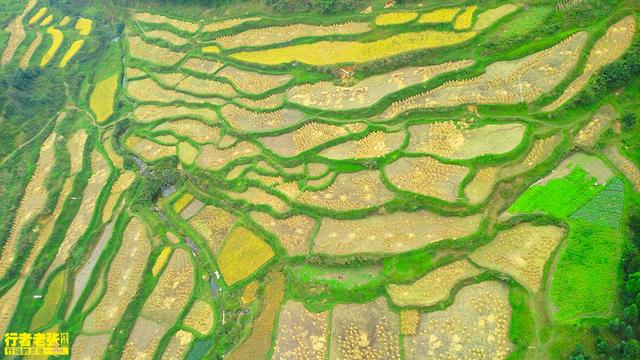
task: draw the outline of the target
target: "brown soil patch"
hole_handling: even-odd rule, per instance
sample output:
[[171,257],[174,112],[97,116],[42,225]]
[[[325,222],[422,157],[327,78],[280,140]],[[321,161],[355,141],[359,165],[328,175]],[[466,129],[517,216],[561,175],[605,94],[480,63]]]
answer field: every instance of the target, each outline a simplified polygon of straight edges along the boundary
[[380,131],[375,131],[360,140],[351,140],[340,144],[322,151],[319,155],[332,159],[338,160],[351,159],[376,158],[381,157],[399,148],[402,144],[405,138],[405,132],[387,133]]
[[168,327],[146,319],[139,316],[129,336],[122,355],[122,360],[128,360],[151,359],[159,344],[161,339],[169,329]]
[[192,33],[196,32],[200,28],[199,24],[171,18],[165,16],[143,12],[139,13],[135,13],[133,16],[134,19],[138,21],[143,22],[154,24],[168,24],[180,30]]
[[630,181],[634,188],[636,192],[640,192],[640,169],[630,160],[623,155],[618,149],[615,145],[611,145],[603,150],[604,153],[613,163],[624,175]]
[[202,32],[206,33],[207,32],[214,32],[234,27],[243,24],[247,22],[253,22],[257,21],[261,19],[260,17],[250,17],[248,18],[237,18],[224,20],[211,23],[207,24],[203,27]]
[[575,144],[579,146],[589,148],[593,148],[596,144],[601,135],[609,126],[616,117],[616,110],[609,104],[603,106],[596,112],[592,118],[583,128],[579,130],[574,140]]
[[351,86],[339,86],[327,81],[310,84],[297,85],[287,91],[288,99],[293,102],[304,106],[334,111],[339,110],[348,110],[370,106],[376,103],[385,96],[416,84],[424,82],[441,74],[457,70],[472,65],[475,61],[469,60],[454,62],[449,62],[437,65],[422,67],[407,67],[388,73],[369,77]]
[[144,33],[145,38],[156,39],[160,39],[165,41],[175,46],[181,46],[186,45],[189,41],[169,31],[163,30],[151,30]]
[[303,152],[345,135],[349,134],[349,131],[342,127],[328,124],[312,122],[305,125],[291,132],[282,135],[271,137],[266,137],[260,138],[263,144],[278,155],[284,157],[291,157],[296,156]]
[[535,183],[535,185],[544,185],[551,180],[567,177],[577,166],[584,170],[592,176],[596,178],[599,184],[606,184],[614,175],[613,171],[601,160],[597,157],[581,153],[574,153],[564,160],[547,176]]
[[284,103],[285,95],[282,93],[277,93],[262,99],[255,100],[247,98],[237,98],[233,101],[238,104],[252,109],[269,110],[275,109],[281,107]]
[[290,300],[283,306],[278,319],[278,327],[273,358],[276,359],[325,359],[325,355],[327,347],[328,323],[329,312],[313,313],[305,309],[304,304]]
[[87,138],[87,133],[83,130],[79,130],[70,137],[67,142],[67,150],[70,156],[70,176],[74,175],[80,172],[82,168],[84,148]]
[[476,205],[486,200],[493,190],[495,185],[499,179],[498,176],[500,172],[500,167],[487,167],[478,170],[472,180],[464,187],[464,194],[470,203]]
[[151,102],[170,103],[179,101],[192,104],[202,104],[221,105],[224,101],[220,99],[209,99],[195,96],[166,89],[161,86],[154,80],[148,77],[147,79],[137,80],[129,82],[127,89],[127,95],[134,100],[141,102]]
[[219,128],[209,126],[197,120],[189,119],[182,119],[165,122],[154,128],[153,131],[170,131],[179,136],[188,138],[200,144],[209,143],[218,143],[221,137]]
[[518,161],[513,164],[505,166],[500,170],[499,178],[504,179],[522,174],[532,169],[547,159],[553,152],[560,143],[562,139],[562,136],[558,134],[547,138],[536,140],[527,154],[523,159]]
[[215,41],[225,48],[233,48],[243,46],[262,46],[291,41],[297,38],[315,36],[313,37],[344,34],[355,34],[367,32],[371,29],[369,23],[357,23],[349,22],[349,23],[330,25],[320,25],[296,24],[284,26],[274,26],[247,30],[236,34],[217,38]]
[[84,330],[92,332],[109,330],[113,329],[122,316],[127,306],[137,291],[151,248],[144,226],[137,218],[132,218],[125,230],[122,239],[122,243],[116,255],[111,264],[107,277],[107,290],[99,305],[89,314],[84,323]]
[[587,83],[590,77],[597,72],[603,67],[611,63],[617,59],[628,49],[632,42],[636,30],[635,18],[633,15],[629,15],[607,29],[606,33],[595,43],[588,56],[585,65],[584,72],[567,87],[561,96],[552,103],[543,108],[544,111],[552,111],[563,105],[583,88]]
[[491,124],[478,127],[468,128],[460,123],[449,122],[437,122],[428,124],[409,126],[410,141],[406,151],[432,154],[447,158],[464,160],[486,155],[504,154],[513,150],[521,143],[527,126],[519,123],[507,124]]
[[[295,200],[304,204],[335,210],[345,211],[378,206],[385,203],[395,197],[395,193],[385,187],[380,179],[380,175],[378,171],[361,171],[354,173],[340,173],[329,187],[323,190],[317,191],[306,191],[299,194]],[[291,197],[291,194],[285,193]]]
[[187,205],[180,213],[180,216],[184,219],[189,219],[199,212],[203,208],[205,204],[199,200],[195,199]]
[[470,256],[476,262],[482,266],[509,274],[526,287],[536,293],[539,289],[542,282],[544,267],[551,254],[565,235],[564,229],[556,226],[537,226],[527,223],[521,223],[510,229],[498,233],[492,242],[475,250]]
[[89,336],[79,335],[74,339],[73,346],[71,350],[74,359],[82,360],[86,360],[102,358],[104,352],[110,340],[110,334],[102,334],[104,335]]
[[126,78],[129,79],[137,78],[142,77],[147,75],[148,74],[144,71],[136,68],[128,67],[127,66],[125,73]]
[[257,132],[266,132],[281,129],[299,123],[306,116],[302,112],[291,109],[283,109],[270,112],[256,112],[244,109],[232,104],[230,104],[223,107],[221,111],[223,116],[232,127],[240,131]]
[[265,286],[261,313],[256,318],[251,333],[247,339],[230,353],[226,358],[230,360],[240,360],[265,358],[271,348],[273,332],[275,327],[277,310],[284,298],[285,286],[285,278],[283,274],[279,272],[273,272],[268,274],[265,281]]
[[102,219],[103,222],[107,222],[111,217],[112,215],[118,200],[123,192],[128,189],[135,179],[135,173],[131,171],[126,171],[121,174],[113,185],[110,191],[109,196],[103,210]]
[[31,59],[36,50],[41,43],[43,39],[42,33],[38,32],[36,32],[36,36],[31,43],[20,61],[20,68],[24,70],[28,67]]
[[293,80],[293,76],[289,74],[279,74],[281,75],[265,74],[243,70],[230,66],[228,66],[217,73],[217,75],[229,79],[239,91],[251,94],[260,94],[282,86]]
[[146,162],[152,162],[167,157],[176,155],[176,151],[174,146],[165,146],[144,138],[139,137],[135,135],[131,135],[126,139],[125,144],[127,148]]
[[142,38],[136,36],[128,37],[128,42],[129,54],[134,58],[141,60],[146,61],[165,66],[173,66],[184,57],[184,53],[177,52],[169,49],[146,43]]
[[518,6],[511,4],[507,4],[485,11],[478,15],[475,26],[473,28],[474,31],[480,31],[485,29],[492,25],[496,21],[505,16],[518,9]]
[[478,275],[482,272],[466,260],[460,260],[435,269],[413,283],[406,285],[399,285],[391,284],[386,288],[394,304],[401,306],[413,306],[422,307],[431,306],[448,299],[452,290],[456,284],[462,280]]
[[237,192],[225,191],[226,195],[235,200],[242,200],[253,206],[266,206],[279,213],[284,213],[290,208],[283,200],[257,187],[248,187],[246,191],[242,192]]
[[388,309],[385,299],[381,297],[374,301],[366,304],[339,304],[334,307],[331,328],[330,358],[336,359],[400,360],[399,329],[399,316]]
[[189,70],[195,72],[207,75],[213,74],[223,66],[222,62],[212,61],[208,60],[199,58],[190,58],[184,62],[181,66],[181,68]]
[[208,334],[211,330],[214,323],[214,315],[213,310],[210,304],[204,301],[200,300],[196,300],[191,308],[189,312],[183,321],[185,325],[194,329],[203,335]]
[[316,221],[311,217],[304,215],[296,215],[280,219],[274,218],[267,213],[259,212],[250,212],[251,218],[268,231],[275,234],[290,255],[308,254],[311,237],[317,225]]
[[505,61],[500,61],[487,66],[484,74],[474,78],[447,82],[441,86],[410,98],[393,103],[382,115],[382,119],[390,119],[400,114],[413,109],[423,108],[447,107],[468,104],[511,104],[533,101],[545,92],[549,91],[559,84],[578,61],[580,53],[587,39],[587,32],[580,32],[552,47],[517,60]]
[[348,220],[340,220],[328,218],[324,218],[321,223],[320,229],[314,241],[314,252],[333,255],[361,254],[366,253],[379,253],[390,254],[410,251],[444,239],[454,239],[469,236],[476,232],[479,228],[482,218],[481,214],[465,217],[445,217],[426,211],[417,211],[412,213],[396,212],[391,214],[375,215],[362,219]]
[[168,264],[159,279],[153,291],[145,303],[141,313],[146,319],[151,320],[168,327],[172,326],[175,322],[190,298],[194,285],[194,269],[189,255],[185,250],[178,248],[172,254]]
[[15,18],[9,24],[5,30],[10,33],[10,34],[6,48],[5,48],[1,58],[0,65],[7,65],[12,59],[16,51],[19,46],[23,41],[26,35],[23,25],[23,19],[26,15],[36,4],[38,0],[29,0],[22,13]]
[[199,156],[196,160],[196,165],[204,169],[216,171],[221,169],[228,163],[241,158],[256,156],[260,154],[260,149],[251,143],[242,141],[244,142],[239,142],[230,147],[223,149],[219,149],[213,145],[205,145],[201,147]]
[[242,303],[242,304],[246,305],[252,303],[257,297],[257,292],[259,288],[259,284],[258,282],[254,280],[254,281],[250,282],[244,289],[240,299]]
[[470,170],[467,167],[442,163],[430,157],[410,158],[405,157],[399,159],[384,168],[385,173],[392,184],[402,190],[408,191],[436,198],[450,202],[455,202],[458,197],[458,191],[461,183]]
[[215,111],[207,108],[192,108],[180,106],[168,106],[146,105],[136,107],[133,114],[137,121],[143,123],[149,123],[168,118],[196,116],[202,118],[205,120],[213,122],[218,122],[218,117]]
[[8,329],[7,328],[15,310],[18,304],[20,292],[22,291],[24,284],[24,278],[20,278],[4,295],[0,296],[0,332],[5,334]]
[[197,230],[207,241],[209,247],[215,256],[221,247],[224,240],[228,234],[236,220],[236,217],[223,209],[208,205],[189,220],[189,224]]
[[445,310],[422,314],[417,336],[404,336],[405,359],[506,359],[513,348],[509,338],[509,321],[511,317],[511,310],[509,303],[507,285],[493,281],[466,286],[456,296],[455,303]]
[[420,313],[416,310],[400,310],[400,328],[401,334],[406,336],[409,335],[416,335],[418,329],[420,318]]
[[176,89],[182,91],[204,96],[214,96],[233,97],[237,95],[236,92],[231,85],[217,80],[207,79],[202,79],[192,76],[190,76],[181,81],[177,84]]
[[188,350],[190,345],[194,338],[191,333],[183,330],[178,330],[175,335],[171,339],[167,347],[161,358],[163,360],[183,360]]

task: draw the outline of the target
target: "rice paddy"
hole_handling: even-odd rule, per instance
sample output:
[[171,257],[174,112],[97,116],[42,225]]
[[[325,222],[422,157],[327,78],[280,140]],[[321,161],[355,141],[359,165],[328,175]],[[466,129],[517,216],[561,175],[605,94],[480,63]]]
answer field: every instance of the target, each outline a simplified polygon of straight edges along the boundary
[[118,86],[119,74],[115,74],[97,83],[90,99],[90,106],[96,117],[96,121],[99,123],[106,121],[113,113],[115,93]]
[[265,241],[249,230],[243,227],[235,227],[229,234],[224,242],[217,258],[221,273],[227,284],[232,285],[244,279],[252,274],[267,262],[275,255],[271,248]]

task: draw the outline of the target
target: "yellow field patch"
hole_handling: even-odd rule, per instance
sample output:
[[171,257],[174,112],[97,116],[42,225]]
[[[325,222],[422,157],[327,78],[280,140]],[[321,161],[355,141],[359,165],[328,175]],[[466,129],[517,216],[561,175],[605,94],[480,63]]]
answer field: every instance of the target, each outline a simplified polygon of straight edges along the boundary
[[190,202],[194,200],[194,196],[193,195],[189,193],[185,193],[174,203],[173,208],[177,213],[180,213]]
[[246,278],[252,274],[274,256],[274,252],[271,248],[265,241],[249,230],[243,227],[236,227],[231,232],[224,243],[217,259],[220,270],[226,283],[230,286]]
[[474,5],[466,8],[464,12],[459,15],[456,19],[454,23],[454,28],[458,30],[466,29],[470,27],[472,23],[474,13],[477,8],[478,7]]
[[41,60],[40,67],[46,66],[55,55],[58,49],[62,43],[64,37],[63,33],[59,30],[53,27],[49,27],[46,32],[51,35],[53,40],[51,46],[45,54]]
[[80,17],[77,21],[75,27],[76,30],[78,30],[79,34],[83,36],[86,36],[90,34],[92,29],[92,20],[85,18]]
[[58,24],[59,27],[63,27],[68,25],[70,23],[71,19],[69,16],[64,16],[64,17]]
[[99,123],[103,122],[109,118],[113,114],[114,108],[114,98],[117,87],[118,86],[119,74],[115,74],[110,77],[99,82],[96,86],[90,98],[90,107],[96,116],[96,121]]
[[460,8],[445,8],[441,9],[438,9],[421,15],[418,21],[420,23],[448,23],[452,21],[455,16],[460,10]]
[[210,45],[202,48],[202,52],[205,53],[214,53],[216,54],[221,52],[219,51],[221,51],[219,47],[215,45]]
[[47,7],[42,7],[29,19],[28,24],[31,25],[32,25],[41,19],[47,11]]
[[168,259],[172,251],[170,247],[164,247],[161,252],[153,266],[152,271],[152,275],[155,276],[160,272],[167,262]]
[[65,54],[59,65],[60,68],[64,68],[67,64],[75,55],[82,47],[84,44],[84,40],[80,39],[73,42],[69,49]]
[[324,41],[308,44],[303,44],[264,50],[239,52],[231,55],[231,57],[241,61],[269,65],[276,65],[297,61],[311,65],[323,66],[344,63],[363,63],[381,59],[412,51],[449,46],[464,42],[476,36],[476,32],[463,32],[459,33],[442,31],[427,30],[420,32],[397,34],[381,40],[363,43],[352,41]]
[[403,24],[409,22],[418,17],[418,13],[414,12],[393,12],[391,13],[385,13],[378,15],[375,19],[375,24],[381,26]]
[[53,19],[53,15],[51,14],[44,18],[40,24],[40,26],[45,26],[49,25],[52,21]]
[[257,292],[259,288],[259,283],[256,281],[252,281],[245,287],[242,294],[240,299],[243,305],[244,304],[248,304],[252,302],[256,299],[257,295]]

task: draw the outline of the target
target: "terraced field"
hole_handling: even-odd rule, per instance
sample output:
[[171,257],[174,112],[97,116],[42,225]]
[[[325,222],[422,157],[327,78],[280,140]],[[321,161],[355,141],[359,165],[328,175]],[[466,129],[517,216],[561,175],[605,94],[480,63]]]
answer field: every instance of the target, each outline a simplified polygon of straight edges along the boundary
[[[69,332],[71,359],[567,359],[634,359],[640,299],[634,287],[640,275],[640,261],[629,260],[639,251],[633,233],[640,214],[640,66],[637,4],[624,0],[513,2],[364,2],[342,9],[346,1],[295,3],[283,14],[280,1],[230,1],[210,7],[166,1],[79,4],[75,10],[67,2],[29,0],[0,5],[1,57],[0,132],[0,151],[0,333]],[[49,83],[57,83],[59,91],[41,94]]]

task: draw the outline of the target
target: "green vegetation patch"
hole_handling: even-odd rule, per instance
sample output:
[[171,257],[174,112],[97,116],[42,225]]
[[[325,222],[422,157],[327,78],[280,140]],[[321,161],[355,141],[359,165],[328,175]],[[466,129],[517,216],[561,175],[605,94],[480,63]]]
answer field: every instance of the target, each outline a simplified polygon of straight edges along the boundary
[[613,181],[602,191],[571,215],[571,219],[579,219],[584,220],[593,224],[601,225],[616,228],[620,228],[624,205],[624,183],[620,178]]

